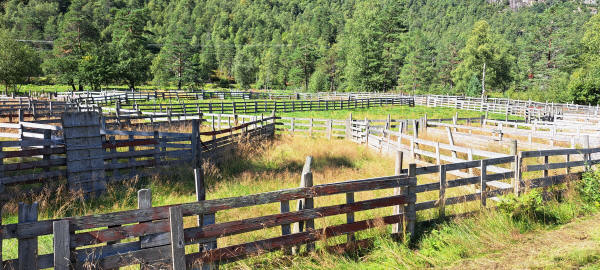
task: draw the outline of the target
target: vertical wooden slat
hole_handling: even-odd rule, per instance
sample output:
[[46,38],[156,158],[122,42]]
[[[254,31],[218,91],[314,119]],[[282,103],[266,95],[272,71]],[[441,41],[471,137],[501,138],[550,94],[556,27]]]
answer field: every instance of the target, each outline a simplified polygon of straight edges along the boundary
[[[286,213],[290,212],[290,204],[289,200],[285,200],[280,202],[280,212],[282,213]],[[290,224],[285,224],[281,225],[281,232],[282,236],[288,235],[291,233],[291,229]],[[283,250],[284,254],[288,255],[291,254],[291,247],[285,247]]]
[[[468,148],[467,155],[467,157],[468,161],[473,161],[473,153],[472,148]],[[468,170],[469,174],[473,175],[473,168],[469,168]]]
[[330,119],[328,119],[326,123],[327,123],[327,136],[330,141],[332,137],[332,120]]
[[446,195],[445,197],[447,185],[446,174],[446,165],[440,165],[439,168],[439,182],[440,186],[439,193],[439,197],[438,201],[439,205],[439,209],[438,213],[440,218],[444,218],[445,216],[445,211]]
[[[151,189],[139,189],[137,195],[138,205],[138,209],[144,209],[151,208],[152,206],[152,194]],[[140,264],[140,270],[146,270],[153,269],[152,265],[142,263],[144,264]],[[147,236],[141,236],[140,238],[140,242],[144,243],[148,241],[149,237]]]
[[[346,193],[346,204],[349,204],[354,203],[355,200],[353,191],[349,193]],[[355,220],[355,216],[354,212],[351,212],[346,214],[346,222],[349,224],[354,222]],[[347,236],[347,243],[351,243],[351,242],[355,241],[355,237],[354,233],[349,233]]]
[[[132,167],[129,172],[129,177],[134,177],[136,172],[136,168]],[[133,155],[135,151],[135,146],[129,146],[128,151],[129,149],[129,154]],[[134,135],[130,134],[129,136],[128,134],[128,140],[129,142],[133,142],[134,140]],[[132,164],[135,162],[135,158],[134,157],[130,157],[129,160],[130,164]]]
[[[43,136],[44,134],[44,140],[51,140],[51,130],[44,130]],[[43,156],[43,160],[49,163],[51,156],[50,154],[44,154]],[[49,145],[45,145],[43,148],[47,151],[49,151],[51,146]],[[50,167],[48,166],[47,165],[44,169],[45,172],[50,171]]]
[[487,183],[486,185],[487,179],[487,164],[486,160],[481,160],[480,163],[480,194],[481,206],[485,208],[487,201]]
[[[37,269],[38,241],[37,236],[32,238],[22,238],[18,239],[18,269],[21,270]],[[18,208],[18,222],[21,223],[34,222],[38,220],[38,203],[34,202],[33,204],[29,205],[30,204],[19,203]]]
[[154,155],[153,155],[155,167],[160,165],[160,139],[158,130],[153,132],[153,137],[155,141],[154,148]]
[[[590,144],[589,135],[584,135],[583,137],[582,135],[583,143],[583,147],[584,149],[588,149],[590,148]],[[585,168],[587,169],[585,170],[589,170],[591,166],[589,165],[591,154],[587,153],[588,154],[584,154],[584,160],[586,164]]]
[[[313,185],[311,168],[312,158],[311,156],[307,156],[305,162],[302,173],[300,187],[312,187]],[[293,233],[298,233],[304,231],[304,228],[309,228],[309,221],[305,222],[301,221],[293,224]],[[310,209],[308,204],[310,199],[299,199],[297,201],[297,211],[305,209]],[[295,254],[299,253],[300,249],[300,246],[293,246],[292,249],[292,253]],[[313,201],[311,198],[310,200],[311,208],[313,205]],[[314,228],[314,220],[310,220],[312,221],[312,228]],[[308,244],[307,247],[308,250]]]
[[[403,152],[401,151],[397,151],[396,153],[395,166],[395,175],[399,175],[402,173],[403,163]],[[403,225],[401,221],[400,223],[392,224],[392,233],[397,235],[402,232],[404,231]],[[405,213],[404,205],[395,205],[393,208],[393,213],[394,215],[398,215],[404,213]],[[395,196],[400,195],[406,195],[407,188],[398,187],[394,189],[394,194]]]
[[566,156],[566,163],[567,161],[566,170],[566,174],[570,174],[571,170],[571,168],[569,164],[570,160],[570,156],[568,153]]
[[543,176],[544,178],[548,178],[549,174],[548,166],[549,162],[549,156],[545,156],[543,157],[544,163],[544,167]]
[[518,154],[513,157],[515,157],[514,180],[513,191],[514,195],[518,197],[520,195],[522,171],[521,170],[522,159],[520,154]]
[[417,184],[416,169],[416,164],[410,163],[408,171],[409,181],[409,185],[407,189],[407,194],[409,198],[409,202],[407,205],[405,214],[407,222],[406,229],[408,233],[413,237],[415,232],[416,218],[416,205],[417,197],[416,188]]
[[[117,150],[115,146],[116,145],[115,136],[110,136],[109,138],[109,142],[111,146],[110,151],[111,154],[113,154],[111,161],[112,164],[115,165],[118,163],[118,159],[114,156],[117,152]],[[113,179],[117,179],[119,175],[119,169],[118,169],[115,167],[114,167],[112,175]]]
[[441,158],[440,147],[440,143],[438,142],[436,142],[435,151],[436,151],[435,155],[436,153],[436,164],[439,165],[441,164]]
[[[311,171],[308,171],[303,174],[304,182],[304,187],[312,187],[313,185],[313,176]],[[304,209],[313,209],[314,207],[314,199],[312,198],[306,198],[305,201]],[[310,219],[306,221],[306,229],[307,231],[311,230],[314,230],[314,219]],[[309,251],[314,251],[315,247],[315,243],[307,243],[306,247],[308,252]],[[309,169],[310,170],[310,166]]]
[[69,222],[70,221],[66,220],[53,221],[53,241],[54,255],[53,253],[54,261],[54,270],[66,270],[70,269],[71,265],[70,258],[71,258],[70,251],[70,241]]
[[183,229],[183,220],[182,211],[180,206],[169,207],[170,236],[171,244],[171,254],[172,266],[173,270],[186,270],[185,255],[184,232]]

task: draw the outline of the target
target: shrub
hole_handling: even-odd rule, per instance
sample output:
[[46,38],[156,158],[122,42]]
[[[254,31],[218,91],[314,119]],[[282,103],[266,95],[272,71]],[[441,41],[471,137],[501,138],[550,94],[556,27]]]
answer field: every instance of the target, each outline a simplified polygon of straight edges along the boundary
[[588,171],[583,174],[582,179],[579,183],[577,189],[582,199],[586,202],[595,205],[596,207],[600,207],[600,171],[596,170],[591,170],[593,171]]
[[508,214],[513,219],[517,221],[540,221],[546,223],[554,223],[558,221],[558,217],[556,216],[555,211],[552,211],[551,207],[547,206],[544,202],[542,193],[538,190],[531,190],[530,192],[520,195],[522,196],[517,197],[511,194],[502,198],[498,205],[498,209],[504,213]]

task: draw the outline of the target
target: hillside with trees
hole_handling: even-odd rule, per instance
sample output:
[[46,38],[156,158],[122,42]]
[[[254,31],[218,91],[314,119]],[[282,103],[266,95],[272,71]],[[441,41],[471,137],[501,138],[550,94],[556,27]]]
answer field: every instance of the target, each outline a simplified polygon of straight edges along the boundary
[[[364,1],[286,0],[233,1],[211,0],[59,0],[5,0],[0,6],[0,32],[2,51],[0,79],[7,89],[23,83],[66,84],[77,90],[98,89],[107,85],[126,85],[130,88],[150,84],[160,87],[168,86],[185,89],[203,87],[207,82],[222,87],[319,91],[402,91],[408,93],[461,94],[477,96],[483,94],[596,104],[600,98],[599,63],[600,18],[595,4],[581,1],[540,1],[515,8],[514,2],[478,0],[457,1],[393,0]],[[17,67],[13,59],[19,59],[18,63],[29,67]]]

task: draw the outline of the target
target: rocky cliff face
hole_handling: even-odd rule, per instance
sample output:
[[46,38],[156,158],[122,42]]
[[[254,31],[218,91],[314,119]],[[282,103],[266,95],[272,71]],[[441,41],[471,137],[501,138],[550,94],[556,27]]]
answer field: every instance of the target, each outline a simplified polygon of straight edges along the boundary
[[[530,6],[535,3],[540,2],[545,2],[548,0],[487,0],[491,3],[505,4],[509,5],[511,9],[515,10],[521,7],[526,6]],[[598,1],[599,0],[583,0],[581,1],[585,4],[596,5]]]

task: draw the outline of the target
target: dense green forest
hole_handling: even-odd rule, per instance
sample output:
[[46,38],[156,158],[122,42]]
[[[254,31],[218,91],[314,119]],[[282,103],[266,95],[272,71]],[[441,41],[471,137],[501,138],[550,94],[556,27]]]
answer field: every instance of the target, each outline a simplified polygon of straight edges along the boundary
[[304,90],[313,91],[381,91],[398,90],[409,93],[429,93],[479,95],[484,94],[585,103],[600,101],[600,15],[595,15],[597,6],[575,1],[548,0],[514,10],[509,7],[507,1],[465,0],[370,0],[233,0],[5,0],[0,8],[0,79],[7,88],[25,82],[67,84],[76,89],[96,89],[106,85],[123,84],[132,87],[148,84],[186,88],[197,88],[209,83],[227,87]]

